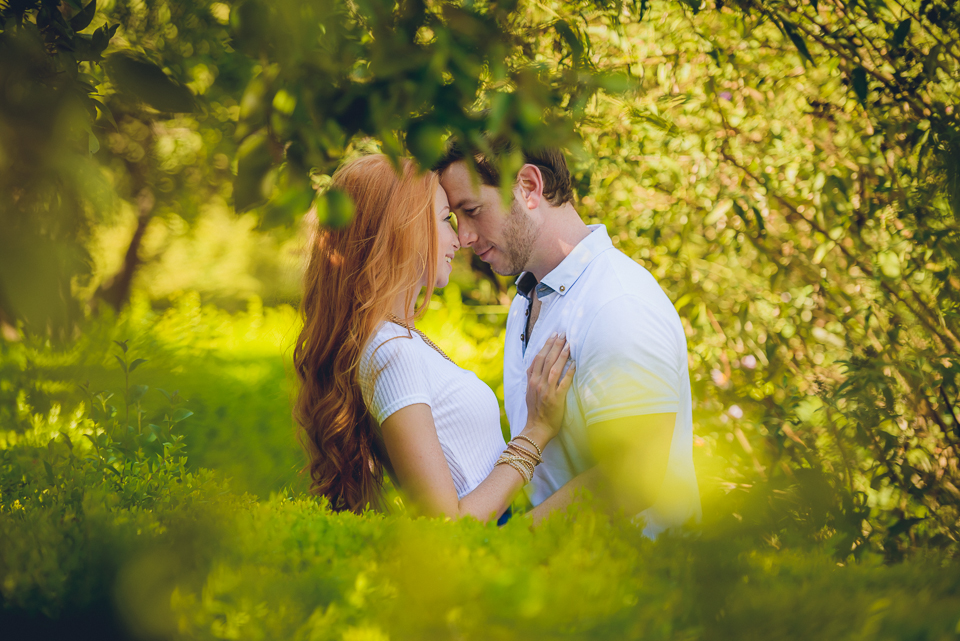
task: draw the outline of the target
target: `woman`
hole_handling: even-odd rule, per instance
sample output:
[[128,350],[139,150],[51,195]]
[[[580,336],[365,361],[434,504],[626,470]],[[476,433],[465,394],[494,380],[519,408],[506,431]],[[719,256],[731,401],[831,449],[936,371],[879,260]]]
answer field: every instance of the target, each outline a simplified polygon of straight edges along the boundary
[[[302,310],[304,325],[293,355],[301,385],[295,410],[308,456],[313,491],[328,498],[332,509],[360,511],[367,506],[380,507],[383,473],[385,469],[424,514],[454,517],[469,515],[485,520],[501,516],[520,487],[531,479],[543,447],[559,430],[565,395],[572,381],[573,367],[560,376],[570,351],[560,337],[549,342],[530,368],[527,400],[530,418],[522,433],[505,447],[499,426],[499,408],[493,392],[472,373],[458,367],[413,326],[413,320],[425,310],[434,288],[447,285],[458,243],[446,197],[435,173],[418,174],[413,162],[402,160],[399,174],[385,156],[370,154],[347,163],[334,174],[333,187],[349,194],[355,205],[355,217],[345,229],[317,231],[306,275]],[[415,309],[417,295],[426,288],[422,305]]]

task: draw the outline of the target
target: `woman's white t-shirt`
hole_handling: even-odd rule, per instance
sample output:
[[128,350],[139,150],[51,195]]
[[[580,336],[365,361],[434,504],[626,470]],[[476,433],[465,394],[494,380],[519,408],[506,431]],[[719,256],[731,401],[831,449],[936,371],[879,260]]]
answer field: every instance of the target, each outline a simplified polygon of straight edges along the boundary
[[459,499],[469,493],[487,477],[505,446],[499,423],[500,413],[497,398],[491,389],[472,372],[457,366],[424,342],[419,335],[393,323],[384,322],[365,349],[360,364],[359,377],[364,402],[378,427],[391,415],[402,408],[422,402],[430,407],[440,444],[450,470]]

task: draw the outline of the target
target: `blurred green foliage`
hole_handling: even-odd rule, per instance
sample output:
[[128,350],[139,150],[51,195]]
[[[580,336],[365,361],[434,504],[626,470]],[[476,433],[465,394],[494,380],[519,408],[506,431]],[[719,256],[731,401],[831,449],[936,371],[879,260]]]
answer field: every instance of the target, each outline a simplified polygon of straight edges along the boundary
[[[238,442],[191,439],[212,426],[201,416],[207,399],[252,385],[227,376],[194,384],[190,401],[145,388],[172,349],[177,328],[192,327],[191,353],[235,354],[234,367],[248,366],[246,342],[253,332],[271,333],[294,317],[288,310],[273,319],[255,309],[231,317],[185,303],[155,321],[156,329],[135,341],[114,343],[106,332],[87,346],[110,366],[108,391],[84,384],[84,404],[71,409],[55,400],[45,414],[18,404],[27,426],[3,431],[0,456],[0,622],[7,638],[121,638],[182,639],[263,638],[696,638],[950,638],[955,632],[960,594],[956,561],[938,554],[917,554],[897,565],[884,565],[876,554],[846,566],[782,514],[771,518],[769,497],[722,492],[708,477],[704,527],[699,535],[646,540],[634,526],[581,505],[532,531],[520,515],[502,528],[473,521],[410,519],[399,502],[391,514],[336,514],[291,485],[259,501],[224,482],[222,471],[197,470],[187,464],[185,444],[193,444],[203,457],[229,446],[252,468],[270,457],[263,446],[268,435],[235,430]],[[442,307],[431,312],[425,324],[433,331],[451,327],[444,340],[459,359],[483,359],[484,340],[471,338],[470,322],[450,326],[458,312]],[[21,356],[21,366],[45,359],[46,393],[50,399],[69,390],[53,385],[54,353]],[[709,455],[699,447],[697,464],[710,466]],[[769,539],[770,525],[779,522],[780,540]],[[219,422],[243,427],[236,415]],[[274,384],[287,379],[274,372]],[[7,352],[6,364],[19,358]]]
[[236,487],[265,497],[285,486],[302,491],[298,473],[304,462],[296,438],[290,410],[290,381],[285,365],[289,360],[289,348],[298,330],[295,313],[290,307],[264,308],[255,297],[249,301],[248,311],[235,318],[212,306],[202,306],[197,294],[184,294],[162,313],[152,311],[147,300],[140,297],[120,319],[109,319],[86,328],[82,338],[66,350],[51,351],[49,344],[30,340],[6,345],[3,360],[0,416],[8,445],[37,434],[37,422],[54,411],[54,423],[69,424],[76,412],[89,412],[101,402],[93,403],[91,395],[107,389],[115,395],[104,402],[111,417],[123,411],[125,397],[114,390],[123,370],[107,349],[114,341],[127,341],[132,355],[145,359],[129,377],[137,395],[132,416],[141,418],[120,421],[135,426],[139,435],[151,423],[160,424],[171,394],[176,394],[190,414],[191,429],[181,434],[196,466],[216,469]]
[[[958,264],[960,15],[950,2],[924,0],[705,3],[285,2],[22,2],[0,3],[0,593],[0,628],[37,638],[92,630],[105,638],[583,638],[951,638],[957,634],[956,542],[960,536]],[[408,519],[404,514],[334,515],[305,495],[290,408],[289,346],[299,330],[294,310],[310,206],[321,224],[346,224],[351,206],[335,193],[316,198],[340,158],[363,148],[433,160],[447,132],[481,148],[483,128],[525,142],[567,144],[581,215],[606,224],[617,246],[652,272],[676,304],[687,333],[695,409],[695,458],[707,515],[699,536],[653,542],[584,506],[531,532],[519,517],[505,527]],[[512,284],[461,254],[450,285],[433,303],[420,328],[501,395],[502,330]]]
[[[11,89],[0,94],[0,217],[5,229],[0,304],[6,323],[66,334],[86,306],[104,302],[119,310],[129,299],[135,275],[143,262],[141,243],[153,218],[175,216],[192,225],[211,201],[228,200],[239,212],[254,208],[264,228],[289,224],[313,206],[322,223],[346,223],[352,209],[336,192],[316,196],[317,189],[360,138],[375,137],[393,157],[408,151],[428,166],[439,156],[447,130],[477,142],[483,128],[531,143],[573,141],[572,119],[599,88],[624,86],[618,75],[596,73],[583,51],[586,37],[570,24],[586,15],[604,15],[619,22],[622,3],[565,3],[528,12],[514,2],[466,4],[412,2],[312,0],[308,2],[182,2],[77,4],[27,0],[0,5],[0,81]],[[89,258],[85,250],[93,229],[118,210],[133,210],[137,222],[120,268],[89,295]],[[555,65],[532,64],[526,55],[545,36],[564,54]]]

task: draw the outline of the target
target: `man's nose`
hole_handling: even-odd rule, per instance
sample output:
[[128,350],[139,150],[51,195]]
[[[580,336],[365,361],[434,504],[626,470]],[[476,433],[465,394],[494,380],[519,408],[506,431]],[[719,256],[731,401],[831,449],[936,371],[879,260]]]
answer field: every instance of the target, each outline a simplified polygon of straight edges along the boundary
[[467,222],[466,217],[462,217],[459,223],[457,231],[459,243],[461,247],[471,247],[477,239],[477,235],[472,230],[470,226]]

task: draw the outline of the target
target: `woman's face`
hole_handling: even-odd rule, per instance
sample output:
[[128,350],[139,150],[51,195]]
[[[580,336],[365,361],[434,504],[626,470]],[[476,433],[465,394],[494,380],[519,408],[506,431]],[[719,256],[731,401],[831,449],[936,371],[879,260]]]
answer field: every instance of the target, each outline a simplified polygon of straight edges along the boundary
[[434,204],[438,234],[438,250],[435,287],[443,287],[448,284],[452,268],[452,261],[456,252],[460,247],[457,233],[453,223],[453,218],[446,193],[442,187],[437,187]]

